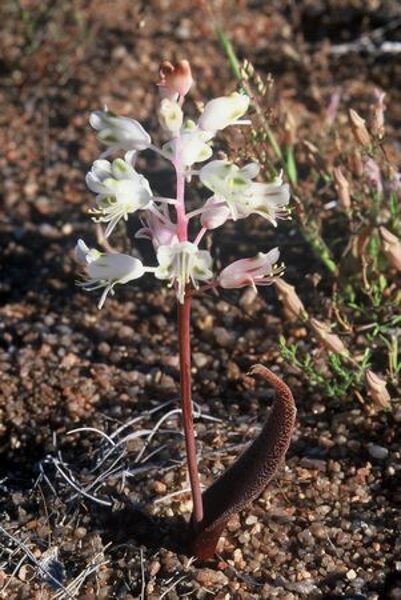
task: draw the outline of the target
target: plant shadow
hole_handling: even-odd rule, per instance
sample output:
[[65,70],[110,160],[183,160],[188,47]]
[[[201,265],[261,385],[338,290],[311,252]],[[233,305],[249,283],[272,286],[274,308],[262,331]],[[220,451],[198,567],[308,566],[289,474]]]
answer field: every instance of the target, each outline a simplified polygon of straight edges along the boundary
[[101,530],[101,534],[104,542],[122,545],[134,543],[139,546],[145,546],[148,550],[156,551],[162,548],[169,550],[177,554],[186,554],[188,546],[188,535],[189,529],[188,524],[182,516],[166,517],[161,517],[150,515],[139,505],[128,504],[122,508],[115,510],[96,507],[93,516]]

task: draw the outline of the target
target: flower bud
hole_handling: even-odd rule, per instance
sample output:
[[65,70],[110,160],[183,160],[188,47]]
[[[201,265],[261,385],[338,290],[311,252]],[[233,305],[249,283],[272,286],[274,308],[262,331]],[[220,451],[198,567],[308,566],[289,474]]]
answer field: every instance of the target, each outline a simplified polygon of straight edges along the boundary
[[221,201],[217,196],[213,196],[207,200],[204,206],[204,211],[201,216],[201,225],[207,229],[212,230],[217,228],[221,226],[229,219],[230,215],[230,210],[224,201]]
[[381,226],[379,230],[382,242],[382,248],[385,255],[390,265],[396,270],[401,271],[401,243],[399,239],[393,234],[388,230],[385,227]]
[[385,133],[384,118],[384,114],[386,107],[384,103],[385,93],[375,88],[375,101],[371,108],[371,129],[374,135],[376,135],[379,139],[383,138]]
[[274,284],[278,292],[279,299],[280,299],[287,314],[291,319],[301,318],[306,315],[305,308],[301,300],[297,294],[294,286],[289,284],[281,278],[274,278]]
[[365,374],[365,382],[367,390],[374,403],[380,407],[384,408],[388,407],[391,400],[390,395],[386,388],[386,381],[380,377],[372,371],[368,369]]
[[365,120],[354,110],[350,109],[348,114],[352,131],[354,138],[360,146],[366,147],[371,145],[371,141],[370,136],[365,124]]
[[165,130],[174,137],[178,134],[183,122],[183,114],[182,110],[178,104],[168,98],[164,98],[161,102],[158,114],[160,124],[164,130]]
[[176,95],[184,97],[187,94],[193,83],[193,81],[190,64],[187,60],[179,60],[176,65],[172,65],[169,61],[163,61],[160,66],[160,81],[159,86],[164,88],[167,96],[171,99],[176,99]]
[[239,119],[243,116],[248,109],[250,100],[248,96],[244,94],[240,94],[235,92],[229,96],[220,97],[210,101],[206,105],[204,110],[199,119],[199,127],[206,131],[215,132],[235,123]]
[[117,150],[143,150],[149,147],[151,143],[151,138],[138,121],[125,117],[116,116],[106,108],[104,111],[96,111],[91,113],[90,118],[90,125],[98,132],[97,136],[99,140],[110,148],[110,152]]
[[339,205],[343,210],[348,211],[351,207],[350,188],[348,180],[345,177],[340,167],[335,167],[333,170],[333,174],[336,192],[337,192],[338,202]]
[[325,346],[327,350],[336,354],[344,355],[348,355],[349,352],[340,338],[337,334],[332,333],[330,327],[324,323],[314,318],[310,320],[311,327],[321,343]]

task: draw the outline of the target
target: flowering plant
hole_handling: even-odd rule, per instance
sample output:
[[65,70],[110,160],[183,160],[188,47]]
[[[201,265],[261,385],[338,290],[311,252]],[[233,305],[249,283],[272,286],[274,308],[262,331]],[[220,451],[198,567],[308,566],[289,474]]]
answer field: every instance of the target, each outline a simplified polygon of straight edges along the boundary
[[[115,252],[104,253],[87,247],[81,239],[76,245],[76,258],[83,268],[82,288],[89,291],[103,289],[98,305],[101,309],[109,293],[113,294],[116,286],[138,279],[146,273],[153,273],[156,278],[167,281],[174,290],[177,298],[182,407],[188,466],[193,502],[193,527],[200,532],[203,523],[210,525],[211,520],[205,513],[198,474],[192,412],[190,362],[190,317],[191,299],[202,283],[201,291],[220,287],[228,289],[271,284],[282,269],[278,264],[280,251],[276,248],[252,258],[244,258],[224,267],[220,273],[215,274],[212,267],[213,261],[209,251],[201,247],[205,235],[230,220],[242,219],[257,213],[276,227],[278,219],[286,216],[290,194],[288,185],[283,182],[281,176],[269,183],[255,182],[261,168],[254,162],[241,167],[227,160],[209,160],[213,153],[211,142],[218,132],[227,127],[246,123],[242,118],[249,108],[250,98],[240,92],[212,100],[207,103],[197,122],[185,118],[182,107],[184,99],[192,84],[191,68],[186,60],[174,66],[167,62],[162,62],[160,87],[162,94],[158,117],[167,140],[161,148],[154,145],[150,136],[136,120],[115,115],[107,109],[92,113],[90,123],[97,132],[98,140],[107,147],[101,158],[95,161],[86,178],[87,185],[96,196],[92,213],[94,221],[107,224],[104,236],[108,238],[119,223],[139,211],[143,227],[135,235],[151,241],[155,252],[155,265],[145,265],[138,258]],[[136,171],[135,160],[138,151],[151,149],[172,163],[176,173],[176,198],[155,196],[145,176]],[[185,200],[185,185],[196,176],[213,193],[200,208],[188,212]],[[193,218],[199,220],[199,229],[192,240],[189,236],[189,223]],[[124,151],[124,157],[109,162],[104,156]],[[197,555],[206,554],[197,548]]]

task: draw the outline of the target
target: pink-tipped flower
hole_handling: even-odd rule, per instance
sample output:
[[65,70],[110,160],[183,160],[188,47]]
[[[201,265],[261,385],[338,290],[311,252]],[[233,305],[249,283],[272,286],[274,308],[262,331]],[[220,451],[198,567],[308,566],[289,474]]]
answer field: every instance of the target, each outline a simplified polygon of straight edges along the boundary
[[267,253],[259,253],[256,257],[237,260],[222,270],[219,276],[219,285],[223,288],[229,289],[240,288],[248,286],[252,286],[256,292],[256,286],[260,285],[264,286],[273,283],[273,279],[282,271],[282,267],[278,267],[276,263],[278,262],[280,254],[278,248],[275,248]]
[[401,272],[401,241],[397,237],[384,227],[383,226],[379,229],[382,242],[382,248],[385,255],[388,261],[393,268]]
[[141,220],[143,227],[136,232],[135,237],[150,240],[152,243],[156,254],[159,247],[164,245],[169,246],[178,243],[177,226],[169,219],[167,207],[165,207],[162,212],[160,216],[155,213],[148,210],[145,215]]
[[212,230],[221,226],[229,219],[231,213],[225,201],[220,199],[216,196],[212,196],[205,203],[201,217],[201,225],[207,229]]
[[187,60],[180,60],[174,65],[168,61],[163,61],[160,66],[160,79],[159,86],[163,88],[167,97],[174,100],[179,96],[183,97],[187,94],[193,83],[193,81],[190,64]]

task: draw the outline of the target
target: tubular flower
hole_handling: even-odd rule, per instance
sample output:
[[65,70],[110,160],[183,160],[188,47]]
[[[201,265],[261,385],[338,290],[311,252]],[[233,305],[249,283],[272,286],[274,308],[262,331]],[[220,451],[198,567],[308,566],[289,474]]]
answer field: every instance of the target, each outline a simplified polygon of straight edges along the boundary
[[149,147],[151,143],[151,138],[139,122],[130,118],[118,116],[111,112],[107,108],[103,111],[96,111],[91,113],[90,118],[90,125],[98,132],[97,136],[100,141],[110,148],[105,154],[111,153],[116,150],[143,150]]
[[127,220],[128,215],[140,209],[146,208],[152,200],[152,193],[147,179],[142,175],[138,174],[132,166],[125,160],[118,158],[111,163],[104,159],[95,161],[90,172],[86,175],[86,182],[90,190],[97,194],[96,200],[97,206],[91,212],[95,217],[95,221],[109,223],[104,234],[107,238],[121,219]]
[[243,168],[224,160],[215,160],[202,167],[199,174],[201,182],[215,193],[219,200],[225,200],[230,210],[232,219],[245,218],[253,213],[258,214],[270,221],[273,225],[277,227],[277,219],[287,217],[286,207],[289,202],[290,194],[288,184],[283,184],[281,176],[273,182],[268,184],[251,181],[259,173],[260,167],[257,163],[250,163]]
[[102,308],[109,292],[113,294],[113,289],[116,284],[123,284],[141,277],[145,273],[146,269],[140,260],[129,255],[117,253],[113,254],[107,254],[99,252],[97,250],[88,248],[84,241],[80,239],[77,243],[75,250],[75,255],[77,260],[85,269],[87,279],[79,284],[85,291],[90,291],[105,288],[98,303],[98,309]]
[[210,101],[206,105],[199,119],[198,124],[200,128],[206,131],[215,132],[223,129],[231,125],[235,125],[241,117],[245,114],[249,107],[250,99],[246,94],[240,94],[235,92],[229,96],[220,97]]
[[185,292],[186,287],[190,282],[196,288],[198,288],[198,281],[206,281],[212,278],[213,274],[211,270],[212,259],[210,253],[205,250],[201,250],[193,243],[185,241],[170,245],[160,246],[157,252],[157,258],[159,265],[155,272],[155,276],[159,279],[169,279],[172,285],[176,285],[177,298],[180,303],[184,304]]
[[274,277],[280,274],[283,268],[276,265],[280,255],[278,248],[275,248],[267,253],[259,253],[256,257],[237,260],[222,270],[218,279],[220,286],[227,289],[247,287],[251,286],[256,290],[256,285],[270,285],[273,281]]

